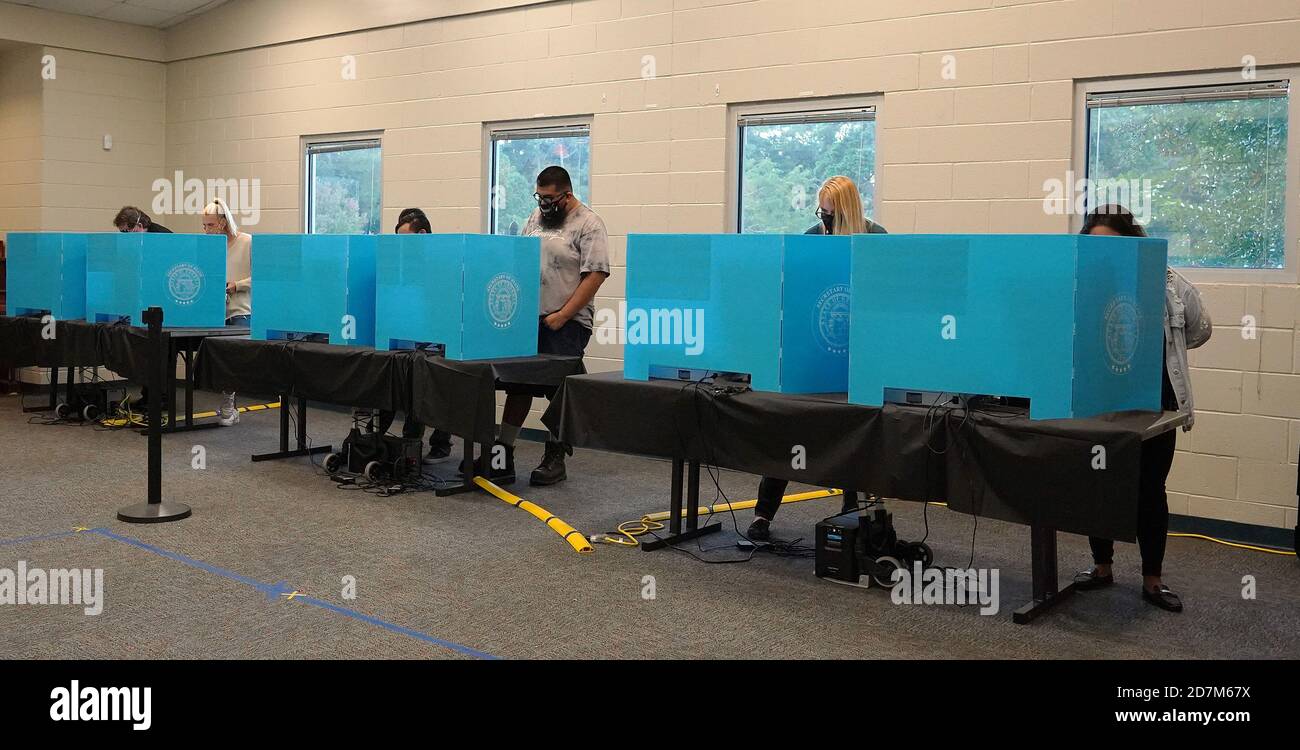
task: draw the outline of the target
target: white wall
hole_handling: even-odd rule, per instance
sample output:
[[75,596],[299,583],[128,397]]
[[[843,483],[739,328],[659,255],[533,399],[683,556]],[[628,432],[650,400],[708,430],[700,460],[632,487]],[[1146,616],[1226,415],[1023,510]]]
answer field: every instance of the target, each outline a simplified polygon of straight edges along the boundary
[[[625,236],[638,231],[711,232],[726,231],[728,105],[840,95],[880,95],[878,217],[893,232],[1069,231],[1068,217],[1043,212],[1043,179],[1067,176],[1074,146],[1073,98],[1076,82],[1111,76],[1237,69],[1248,53],[1262,66],[1300,64],[1300,7],[1290,0],[825,0],[567,0],[540,5],[397,25],[168,63],[165,96],[154,98],[155,70],[145,69],[146,107],[165,101],[165,170],[201,178],[257,177],[263,182],[262,233],[300,228],[300,137],[308,134],[383,130],[385,225],[406,205],[423,205],[438,231],[479,231],[485,202],[481,148],[483,123],[563,115],[593,115],[593,203],[612,230],[615,267],[597,303],[611,306],[624,295]],[[1300,445],[1300,291],[1294,283],[1207,283],[1202,286],[1219,328],[1212,342],[1192,357],[1199,416],[1196,431],[1181,438],[1170,486],[1172,512],[1280,527],[1295,525],[1295,459]],[[78,142],[97,132],[92,87],[63,80],[54,101],[57,111],[86,117],[76,135],[51,136],[55,160],[101,164]],[[67,172],[51,185],[46,230],[85,220]],[[238,29],[192,22],[171,41],[202,27],[236,45],[277,15],[257,16],[256,4],[240,3]],[[140,170],[121,180],[123,189],[147,189],[156,139],[141,119]],[[588,362],[593,370],[619,369],[621,351],[593,343]],[[1245,314],[1255,315],[1263,331],[1257,339],[1242,338],[1239,327]],[[357,56],[359,81],[342,81],[340,56]],[[657,77],[642,79],[644,56],[655,56]],[[956,79],[942,77],[946,55],[956,60]],[[198,218],[182,217],[172,228],[195,231]],[[111,108],[119,133],[129,113]]]
[[42,227],[41,211],[43,187],[43,90],[39,73],[41,54],[40,47],[16,46],[0,52],[0,239],[8,231],[36,231]]

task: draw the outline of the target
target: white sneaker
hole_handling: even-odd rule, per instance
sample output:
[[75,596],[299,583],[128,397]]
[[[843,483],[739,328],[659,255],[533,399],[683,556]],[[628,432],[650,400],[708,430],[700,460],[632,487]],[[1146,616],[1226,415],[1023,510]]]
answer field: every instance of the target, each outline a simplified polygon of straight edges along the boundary
[[231,426],[237,424],[240,420],[240,413],[235,404],[235,393],[224,394],[225,398],[218,412],[218,421],[221,426]]

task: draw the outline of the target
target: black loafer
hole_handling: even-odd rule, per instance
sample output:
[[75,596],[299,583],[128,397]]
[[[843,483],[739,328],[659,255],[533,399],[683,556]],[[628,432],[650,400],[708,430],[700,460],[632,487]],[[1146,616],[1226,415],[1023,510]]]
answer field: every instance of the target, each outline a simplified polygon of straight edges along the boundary
[[1095,590],[1114,584],[1113,574],[1105,576],[1101,576],[1097,575],[1095,569],[1090,569],[1079,573],[1074,576],[1073,581],[1075,590],[1082,591]]
[[766,519],[756,518],[748,528],[746,535],[749,540],[754,541],[767,541],[771,539],[770,526],[770,521]]
[[1170,612],[1183,612],[1183,606],[1179,597],[1166,586],[1162,584],[1153,592],[1143,587],[1142,598],[1146,601],[1160,608]]

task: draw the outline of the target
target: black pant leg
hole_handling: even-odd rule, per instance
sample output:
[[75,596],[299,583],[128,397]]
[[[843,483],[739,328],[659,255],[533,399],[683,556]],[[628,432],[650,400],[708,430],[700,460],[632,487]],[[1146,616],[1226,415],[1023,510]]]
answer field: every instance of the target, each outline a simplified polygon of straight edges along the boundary
[[414,419],[408,414],[404,421],[402,434],[403,438],[422,440],[425,429],[424,425]]
[[1166,483],[1172,464],[1176,447],[1177,430],[1172,430],[1144,442],[1142,448],[1139,486],[1138,541],[1142,558],[1143,576],[1160,576],[1167,542],[1168,524],[1168,509]]
[[756,515],[770,520],[774,517],[780,506],[789,483],[785,480],[768,477],[763,477],[760,481],[755,509]]
[[1114,544],[1113,540],[1094,537],[1089,537],[1089,542],[1092,552],[1094,564],[1101,565],[1110,565],[1113,561]]

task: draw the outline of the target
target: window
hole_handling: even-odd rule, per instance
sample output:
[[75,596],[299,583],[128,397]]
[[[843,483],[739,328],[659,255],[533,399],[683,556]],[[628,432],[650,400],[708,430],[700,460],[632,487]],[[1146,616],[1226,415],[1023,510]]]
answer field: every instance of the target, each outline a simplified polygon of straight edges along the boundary
[[816,111],[791,112],[755,110],[736,112],[737,147],[733,157],[738,166],[739,182],[734,194],[738,229],[741,233],[802,233],[817,223],[818,191],[827,178],[837,175],[849,176],[858,186],[866,216],[874,216],[876,141],[875,106],[859,106]]
[[376,137],[356,140],[310,141],[305,144],[306,186],[305,232],[309,233],[332,234],[379,234],[382,203],[381,160],[381,143]]
[[573,184],[573,193],[581,200],[590,203],[590,126],[585,124],[513,129],[501,126],[489,131],[490,144],[489,159],[488,231],[494,234],[519,234],[537,206],[535,198],[537,175],[548,166],[560,166],[568,170]]
[[1086,93],[1086,157],[1088,207],[1111,201],[1113,195],[1128,193],[1134,215],[1145,224],[1149,234],[1168,240],[1170,266],[1225,269],[1270,270],[1287,268],[1287,210],[1289,98],[1287,81],[1258,82]]

